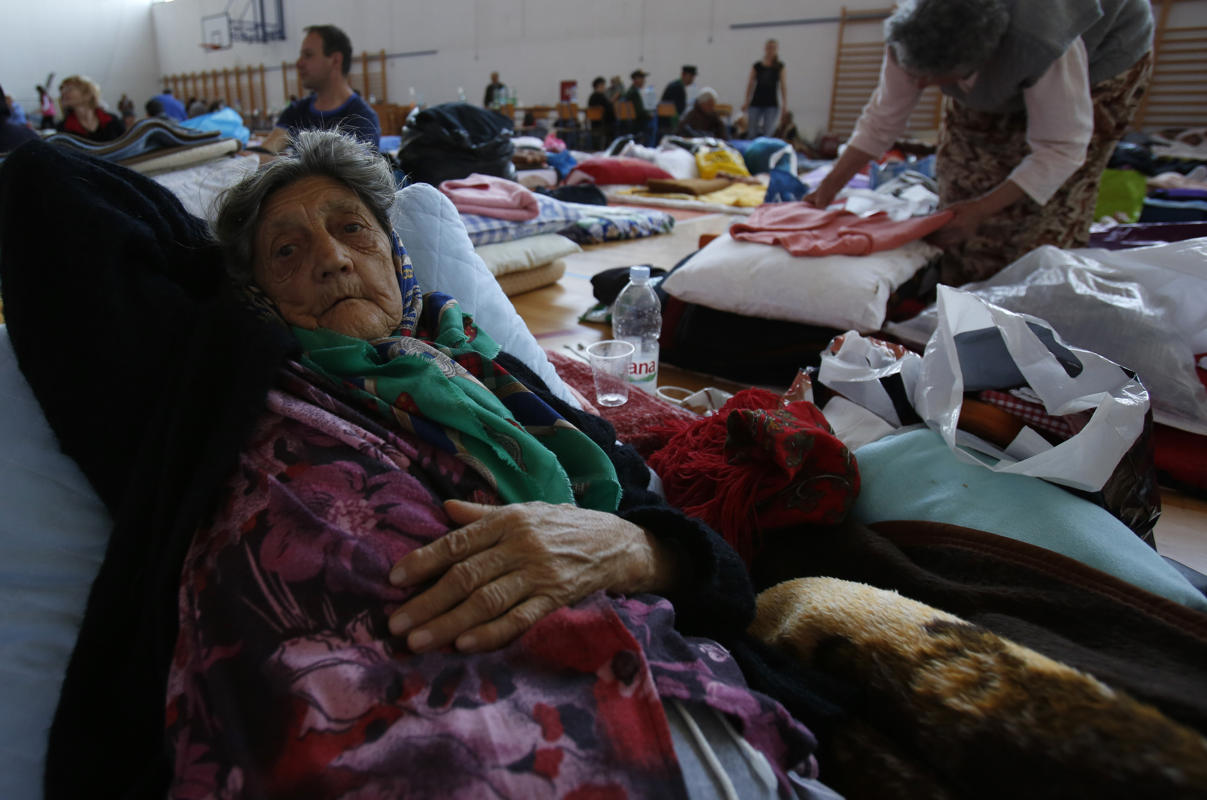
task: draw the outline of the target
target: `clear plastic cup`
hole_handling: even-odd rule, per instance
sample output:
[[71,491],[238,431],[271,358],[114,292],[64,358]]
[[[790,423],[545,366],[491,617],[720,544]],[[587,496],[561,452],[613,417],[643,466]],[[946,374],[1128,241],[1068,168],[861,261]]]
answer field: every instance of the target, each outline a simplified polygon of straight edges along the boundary
[[589,345],[586,350],[593,374],[597,404],[604,407],[613,407],[625,404],[629,396],[629,372],[635,349],[630,342],[615,340],[603,340]]

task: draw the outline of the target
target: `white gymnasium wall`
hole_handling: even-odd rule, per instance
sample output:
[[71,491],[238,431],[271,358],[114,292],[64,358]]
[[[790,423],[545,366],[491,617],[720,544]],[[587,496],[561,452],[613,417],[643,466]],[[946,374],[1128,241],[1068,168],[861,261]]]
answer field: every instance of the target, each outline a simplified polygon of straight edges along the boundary
[[[43,0],[8,4],[5,13],[5,46],[0,49],[0,83],[29,109],[36,107],[34,87],[52,69],[60,78],[75,71],[97,78],[112,105],[124,90],[141,106],[167,74],[262,63],[271,67],[295,60],[303,26],[331,21],[349,32],[356,52],[438,50],[435,56],[391,59],[388,66],[389,101],[406,103],[412,86],[430,103],[452,100],[462,86],[471,101],[479,101],[490,71],[496,68],[523,104],[553,103],[560,79],[578,80],[582,102],[595,74],[625,76],[637,66],[649,71],[658,90],[677,75],[680,63],[695,63],[701,68],[698,84],[716,87],[723,101],[740,105],[750,64],[760,56],[764,39],[778,37],[787,70],[790,106],[803,130],[813,131],[826,123],[837,29],[836,23],[732,30],[732,24],[837,16],[843,0],[416,0],[284,0],[287,41],[263,45],[237,44],[229,50],[208,53],[201,49],[201,16],[225,11],[228,0],[176,0],[159,4],[144,0]],[[1171,25],[1207,24],[1207,0],[1188,0],[1175,5]],[[852,10],[889,6],[892,0],[846,0]],[[279,71],[266,75],[271,99],[282,90]]]
[[[833,23],[733,30],[731,24],[837,16],[841,0],[618,0],[453,0],[429,1],[349,0],[338,5],[320,0],[285,0],[287,41],[263,45],[235,44],[230,50],[207,52],[200,49],[200,17],[224,10],[227,0],[178,0],[152,7],[162,73],[173,74],[263,63],[270,68],[295,59],[305,25],[331,22],[349,32],[355,52],[438,50],[437,55],[389,60],[387,78],[390,102],[408,103],[412,86],[428,104],[453,100],[462,86],[470,102],[479,102],[490,72],[498,69],[504,82],[516,90],[521,104],[555,103],[560,80],[578,80],[580,102],[584,102],[593,76],[627,75],[638,66],[647,71],[658,91],[678,74],[681,63],[694,63],[701,69],[696,83],[717,89],[723,102],[740,105],[751,64],[761,56],[765,38],[778,38],[785,63],[790,106],[806,130],[823,126],[828,112],[837,25]],[[266,75],[270,100],[283,100],[279,70]],[[851,9],[887,6],[885,0],[849,0]]]
[[0,48],[0,84],[30,113],[36,115],[38,108],[36,85],[41,84],[52,70],[56,75],[53,91],[57,102],[58,81],[71,74],[85,74],[100,83],[104,102],[113,108],[124,91],[139,105],[158,91],[160,68],[149,0],[35,0],[31,2],[4,3],[3,44]]

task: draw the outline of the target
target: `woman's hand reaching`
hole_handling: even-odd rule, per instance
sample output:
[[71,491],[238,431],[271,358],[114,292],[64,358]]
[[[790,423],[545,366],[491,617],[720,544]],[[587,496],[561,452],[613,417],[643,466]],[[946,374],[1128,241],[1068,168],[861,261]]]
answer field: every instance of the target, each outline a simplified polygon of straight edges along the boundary
[[444,509],[459,527],[433,543],[408,554],[391,570],[390,581],[396,586],[409,587],[435,580],[434,584],[398,608],[388,621],[392,634],[406,637],[408,647],[417,653],[452,643],[459,651],[470,652],[498,649],[522,634],[544,616],[601,589],[627,593],[666,590],[674,583],[673,556],[643,529],[612,514],[574,507],[536,502],[496,507],[449,500]]

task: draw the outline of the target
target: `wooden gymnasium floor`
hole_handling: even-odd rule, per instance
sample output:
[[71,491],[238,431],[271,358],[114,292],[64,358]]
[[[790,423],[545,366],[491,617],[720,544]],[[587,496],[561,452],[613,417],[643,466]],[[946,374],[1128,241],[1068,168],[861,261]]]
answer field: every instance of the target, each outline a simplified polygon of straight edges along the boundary
[[[567,347],[573,349],[610,336],[609,326],[578,322],[578,317],[595,303],[590,282],[592,276],[609,268],[642,264],[669,269],[694,250],[701,234],[724,232],[734,219],[728,215],[676,212],[677,222],[673,233],[629,242],[620,242],[586,247],[583,252],[566,258],[567,272],[557,284],[512,298],[516,309],[545,349],[560,350]],[[1155,531],[1159,551],[1203,573],[1207,573],[1207,502],[1165,490],[1162,495],[1164,510]],[[707,386],[716,386],[732,392],[743,387],[739,384],[662,365],[658,384],[679,386],[695,390]]]

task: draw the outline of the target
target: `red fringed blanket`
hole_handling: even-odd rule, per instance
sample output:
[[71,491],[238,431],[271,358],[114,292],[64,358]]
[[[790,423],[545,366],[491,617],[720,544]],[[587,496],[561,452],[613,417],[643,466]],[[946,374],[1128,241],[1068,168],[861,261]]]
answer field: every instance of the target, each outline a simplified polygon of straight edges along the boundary
[[796,402],[783,406],[778,396],[764,389],[747,389],[732,397],[716,415],[691,422],[678,421],[652,433],[671,436],[668,443],[649,458],[649,465],[661,475],[668,501],[717,529],[749,565],[758,551],[762,531],[804,523],[835,524],[844,518],[858,496],[860,481],[854,456],[833,433],[821,412],[812,403]]

